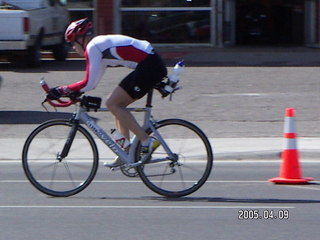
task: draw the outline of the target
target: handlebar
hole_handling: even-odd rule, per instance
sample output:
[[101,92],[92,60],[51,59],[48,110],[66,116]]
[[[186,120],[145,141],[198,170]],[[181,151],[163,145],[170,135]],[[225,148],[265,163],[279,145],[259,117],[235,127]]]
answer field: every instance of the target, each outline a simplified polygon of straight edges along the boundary
[[[68,107],[76,103],[81,102],[81,98],[82,99],[86,97],[80,98],[79,97],[65,96],[70,99],[66,100],[62,100],[60,99],[52,100],[47,97],[46,98],[43,102],[43,103],[48,102],[51,106],[56,107]],[[155,89],[159,91],[159,92],[162,96],[163,99],[169,95],[170,95],[169,99],[171,102],[172,98],[172,94],[176,91],[181,89],[183,87],[179,86],[174,86],[170,92],[166,91],[165,86],[170,83],[168,79],[167,83],[163,82],[161,82],[155,86]],[[48,85],[45,80],[41,79],[40,84],[43,90],[48,94],[50,90],[49,86]],[[96,102],[93,104],[97,104]],[[93,107],[96,108],[96,107],[97,106]]]
[[[51,106],[56,107],[67,107],[72,105],[78,102],[76,99],[70,99],[66,101],[61,99],[53,100],[46,98],[44,102],[48,102]],[[49,87],[45,80],[41,80],[40,83],[41,86],[46,93],[49,93],[50,88]]]

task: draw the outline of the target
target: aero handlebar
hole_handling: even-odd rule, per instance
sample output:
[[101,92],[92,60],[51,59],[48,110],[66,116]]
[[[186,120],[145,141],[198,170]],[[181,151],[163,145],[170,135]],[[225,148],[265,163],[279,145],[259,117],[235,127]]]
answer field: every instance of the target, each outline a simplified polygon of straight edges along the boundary
[[[55,100],[49,99],[47,96],[43,103],[46,102],[48,102],[51,106],[56,107],[67,107],[81,101],[81,97],[80,99],[79,97],[81,94],[77,96],[71,96],[73,95],[67,96],[62,96],[70,99],[66,100],[56,99]],[[162,96],[162,98],[164,98],[169,95],[170,95],[169,101],[170,100],[171,102],[172,98],[172,94],[176,91],[181,89],[183,87],[179,86],[175,86],[170,92],[166,91],[165,86],[170,83],[169,82],[168,80],[167,83],[163,82],[161,82],[154,88],[157,89],[159,91]],[[48,94],[50,90],[49,86],[48,85],[45,80],[42,79],[40,82],[41,86],[46,93]]]
[[[78,102],[76,99],[70,99],[66,101],[61,99],[53,100],[46,98],[46,100],[51,106],[56,107],[67,107]],[[41,86],[46,93],[49,93],[50,88],[49,87],[45,80],[41,80],[40,82]]]

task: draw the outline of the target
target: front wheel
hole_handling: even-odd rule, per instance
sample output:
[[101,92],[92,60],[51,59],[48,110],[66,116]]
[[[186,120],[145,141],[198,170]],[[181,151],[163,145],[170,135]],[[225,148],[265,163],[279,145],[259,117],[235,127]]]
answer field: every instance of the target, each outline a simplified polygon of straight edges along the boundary
[[[155,126],[156,130],[161,136],[172,152],[173,153],[170,157],[168,153],[161,144],[153,153],[151,159],[144,164],[136,168],[142,181],[153,191],[161,195],[168,197],[179,197],[188,195],[196,191],[205,183],[209,176],[213,165],[213,155],[211,146],[209,141],[205,134],[195,125],[184,120],[178,119],[169,119],[158,122]],[[138,144],[136,154],[136,159],[139,160],[140,148]],[[152,136],[158,135],[148,128],[147,133]]]
[[27,177],[34,187],[46,194],[57,197],[67,197],[78,193],[86,188],[92,181],[98,169],[98,151],[94,140],[87,130],[81,126],[78,127],[71,146],[67,156],[61,160],[60,156],[73,125],[67,120],[52,120],[42,124],[33,131],[29,136],[26,141],[23,149],[22,158],[23,169]]

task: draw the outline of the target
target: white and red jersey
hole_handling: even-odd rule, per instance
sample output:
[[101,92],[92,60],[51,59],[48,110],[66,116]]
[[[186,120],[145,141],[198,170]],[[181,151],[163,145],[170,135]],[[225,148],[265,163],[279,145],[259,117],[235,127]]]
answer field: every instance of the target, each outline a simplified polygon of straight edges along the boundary
[[101,79],[105,71],[108,66],[124,66],[133,69],[150,54],[153,54],[153,48],[149,42],[122,35],[103,35],[93,38],[86,47],[85,55],[86,59],[86,71],[85,78],[81,81],[66,86],[72,91],[78,91],[85,92],[95,88]]

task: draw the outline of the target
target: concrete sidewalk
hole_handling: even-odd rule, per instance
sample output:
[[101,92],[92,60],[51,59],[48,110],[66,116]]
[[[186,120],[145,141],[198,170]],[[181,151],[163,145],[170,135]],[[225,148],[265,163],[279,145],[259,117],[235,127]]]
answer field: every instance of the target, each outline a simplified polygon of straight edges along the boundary
[[[210,140],[213,150],[215,160],[279,160],[281,151],[282,151],[283,139],[279,138],[268,138],[211,138]],[[25,139],[19,138],[2,138],[0,141],[0,145],[2,150],[0,156],[0,160],[20,160]],[[301,160],[320,160],[320,138],[300,138],[297,140],[299,153],[300,151]],[[96,140],[99,150],[100,160],[110,160],[114,159],[114,154],[102,144],[100,140]]]

